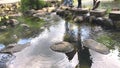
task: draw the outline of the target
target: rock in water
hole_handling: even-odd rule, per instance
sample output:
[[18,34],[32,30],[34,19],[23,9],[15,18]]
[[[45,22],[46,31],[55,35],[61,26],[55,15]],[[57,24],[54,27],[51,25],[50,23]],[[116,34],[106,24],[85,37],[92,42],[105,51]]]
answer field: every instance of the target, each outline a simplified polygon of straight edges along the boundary
[[93,50],[102,54],[106,54],[110,53],[109,49],[104,45],[95,41],[96,40],[88,39],[84,41],[83,40],[83,45]]
[[72,52],[74,49],[74,47],[71,43],[67,42],[58,42],[60,43],[56,43],[53,45],[49,47],[54,51],[58,52],[67,53]]
[[23,49],[30,45],[29,41],[28,43],[24,44],[10,44],[6,47],[0,51],[0,53],[6,53],[11,54],[22,51],[22,49]]

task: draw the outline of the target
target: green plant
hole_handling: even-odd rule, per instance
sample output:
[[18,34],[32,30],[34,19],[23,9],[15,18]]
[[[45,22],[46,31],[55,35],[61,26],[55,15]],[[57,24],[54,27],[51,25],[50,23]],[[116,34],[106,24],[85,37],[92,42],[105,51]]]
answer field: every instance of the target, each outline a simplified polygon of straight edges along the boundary
[[21,0],[21,8],[22,12],[24,12],[31,9],[37,9],[35,10],[40,9],[46,6],[47,5],[45,1],[43,0]]

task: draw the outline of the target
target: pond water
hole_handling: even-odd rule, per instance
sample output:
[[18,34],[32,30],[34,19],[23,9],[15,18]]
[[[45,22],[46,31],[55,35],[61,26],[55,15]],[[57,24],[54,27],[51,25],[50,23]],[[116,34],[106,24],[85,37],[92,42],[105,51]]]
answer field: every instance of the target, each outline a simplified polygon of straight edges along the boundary
[[[50,27],[45,28],[43,32],[41,33],[36,37],[32,39],[31,38],[31,42],[30,46],[21,51],[21,52],[13,54],[17,57],[12,61],[11,60],[11,64],[9,64],[9,68],[17,68],[15,67],[20,68],[75,68],[76,64],[78,64],[77,54],[75,55],[73,60],[75,61],[72,61],[71,59],[70,63],[67,57],[64,53],[58,53],[51,50],[50,47],[52,45],[55,43],[62,41],[63,41],[63,37],[65,32],[64,20],[60,19],[61,20],[55,23],[55,24],[50,26]],[[19,43],[22,42],[26,41],[26,39],[25,39],[21,41],[19,41]]]
[[[24,44],[30,42],[30,46],[29,46],[25,48],[21,51],[13,54],[13,58],[11,55],[3,54],[0,57],[0,62],[2,58],[7,55],[7,57],[10,56],[10,60],[5,60],[7,66],[4,66],[8,68],[76,68],[74,67],[83,68],[120,68],[120,31],[108,30],[105,29],[100,26],[94,25],[92,25],[86,22],[79,24],[71,23],[62,19],[56,15],[55,14],[51,14],[53,15],[47,16],[51,19],[46,21],[49,23],[51,23],[50,25],[46,25],[42,27],[41,26],[42,31],[39,29],[34,32],[34,29],[31,33],[28,37],[25,37],[29,34],[23,34],[26,35],[18,40],[17,41],[18,44]],[[73,59],[70,61],[69,61],[67,56],[63,53],[55,52],[50,49],[50,46],[54,44],[55,43],[63,41],[63,40],[72,43],[76,43],[79,51],[75,54]],[[103,44],[109,48],[110,49],[110,53],[106,55],[99,53],[91,49],[85,48],[84,46],[78,47],[81,45],[81,41],[83,41],[86,39],[94,39],[94,40]],[[0,50],[1,49],[5,47],[1,42],[0,46]],[[29,36],[33,36],[31,34],[35,34],[34,38]],[[58,20],[53,21],[56,17]],[[80,65],[77,64],[80,63]],[[10,40],[5,40],[8,41]],[[5,34],[7,34],[6,32]],[[12,57],[12,61],[11,59]],[[1,64],[2,64],[1,62],[0,63]],[[6,62],[7,61],[9,62]],[[0,65],[1,66],[3,65]]]
[[[52,22],[51,21],[52,25],[44,28],[44,31],[40,32],[40,34],[34,38],[30,39],[22,39],[17,43],[21,44],[25,43],[30,42],[30,46],[28,47],[27,47],[20,52],[15,53],[14,56],[16,56],[13,60],[9,61],[9,65],[7,62],[8,68],[44,68],[75,68],[79,60],[80,64],[79,67],[82,68],[115,68],[120,68],[120,66],[119,47],[120,47],[119,42],[117,39],[113,39],[113,37],[111,37],[112,33],[111,32],[113,31],[108,30],[104,30],[102,27],[94,25],[94,27],[92,24],[92,26],[88,23],[80,24],[70,23],[60,18],[60,20],[56,22]],[[86,39],[91,38],[97,41],[97,40],[98,39],[103,36],[103,34],[105,38],[110,38],[108,39],[103,39],[102,37],[103,42],[101,42],[101,40],[98,40],[99,41],[102,43],[106,43],[106,46],[109,46],[107,45],[114,47],[115,48],[110,48],[111,52],[108,54],[107,55],[101,54],[93,50],[85,48],[82,52],[78,53],[76,53],[74,57],[70,62],[67,57],[64,53],[55,52],[50,49],[50,46],[54,44],[55,43],[65,40],[66,41],[68,41],[72,43],[78,43],[80,38],[82,41]],[[110,44],[115,41],[114,45],[109,45]],[[118,32],[116,33],[119,35],[120,32]],[[109,43],[107,43],[103,41],[107,41]],[[115,32],[114,30],[113,35]],[[80,44],[77,45],[80,46]]]

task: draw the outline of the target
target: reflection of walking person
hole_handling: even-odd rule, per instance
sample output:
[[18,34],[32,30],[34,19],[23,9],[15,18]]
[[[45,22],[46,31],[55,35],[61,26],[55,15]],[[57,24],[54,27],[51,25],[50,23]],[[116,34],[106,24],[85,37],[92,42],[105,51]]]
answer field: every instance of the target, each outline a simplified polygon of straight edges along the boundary
[[73,6],[73,0],[64,0],[63,3],[64,6]]

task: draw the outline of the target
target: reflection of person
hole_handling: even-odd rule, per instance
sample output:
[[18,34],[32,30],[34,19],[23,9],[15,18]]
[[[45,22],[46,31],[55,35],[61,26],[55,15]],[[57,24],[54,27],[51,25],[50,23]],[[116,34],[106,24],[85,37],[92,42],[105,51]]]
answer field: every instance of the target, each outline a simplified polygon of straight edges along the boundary
[[82,6],[81,0],[78,0],[78,8],[81,8]]

